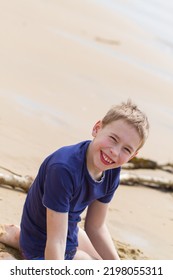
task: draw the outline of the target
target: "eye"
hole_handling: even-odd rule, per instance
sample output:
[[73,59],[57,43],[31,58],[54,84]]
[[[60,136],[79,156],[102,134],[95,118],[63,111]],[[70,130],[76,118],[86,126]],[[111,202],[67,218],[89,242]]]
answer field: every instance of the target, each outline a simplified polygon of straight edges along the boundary
[[124,150],[129,154],[131,154],[131,150],[129,148],[125,147]]
[[113,141],[117,143],[118,142],[116,138],[114,136],[110,136],[110,137]]

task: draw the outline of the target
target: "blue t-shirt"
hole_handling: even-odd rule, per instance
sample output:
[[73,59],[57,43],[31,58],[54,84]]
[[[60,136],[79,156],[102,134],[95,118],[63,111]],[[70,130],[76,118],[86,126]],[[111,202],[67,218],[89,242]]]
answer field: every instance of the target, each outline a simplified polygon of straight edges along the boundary
[[78,237],[77,239],[78,230],[77,223],[81,220],[80,215],[85,209],[89,205],[95,200],[99,200],[100,202],[107,203],[111,200],[115,191],[119,184],[120,168],[105,171],[101,181],[94,181],[87,170],[86,161],[86,151],[91,141],[84,141],[74,145],[62,147],[46,158],[41,165],[38,173],[28,193],[24,206],[21,223],[20,246],[22,250],[27,258],[43,257],[46,243],[46,208],[48,208],[58,212],[68,212],[68,233],[67,238],[66,251],[73,249],[78,246]]

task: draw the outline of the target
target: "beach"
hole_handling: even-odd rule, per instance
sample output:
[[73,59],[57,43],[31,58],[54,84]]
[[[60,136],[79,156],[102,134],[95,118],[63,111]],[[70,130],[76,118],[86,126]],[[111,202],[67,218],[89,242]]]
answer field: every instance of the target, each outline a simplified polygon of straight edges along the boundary
[[[147,158],[162,163],[173,162],[172,144],[173,140],[173,56],[172,43],[163,38],[152,30],[145,28],[132,18],[129,17],[119,9],[113,9],[102,1],[66,1],[49,1],[37,0],[33,1],[11,0],[4,1],[0,0],[0,32],[1,36],[0,55],[0,128],[1,133],[0,150],[1,159],[0,166],[24,176],[29,175],[35,177],[41,163],[46,156],[62,146],[68,145],[92,138],[91,134],[92,128],[96,121],[102,118],[107,111],[112,105],[131,98],[148,116],[151,128],[149,138],[139,154],[140,157]],[[120,185],[110,206],[107,220],[112,237],[121,252],[123,259],[173,259],[173,193],[166,191],[140,186],[126,186]],[[20,224],[21,215],[26,193],[4,186],[0,186],[0,223]],[[172,179],[172,174],[155,170],[140,170],[139,172],[155,176],[168,177]],[[125,1],[115,1],[115,6],[122,2],[126,5]],[[6,173],[4,169],[0,167],[0,173]]]

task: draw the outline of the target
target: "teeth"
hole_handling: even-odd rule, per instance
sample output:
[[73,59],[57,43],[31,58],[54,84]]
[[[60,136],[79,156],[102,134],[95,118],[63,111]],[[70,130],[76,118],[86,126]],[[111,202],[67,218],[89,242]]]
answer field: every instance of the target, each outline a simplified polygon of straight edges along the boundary
[[111,164],[112,163],[114,162],[108,158],[105,154],[102,154],[105,161]]

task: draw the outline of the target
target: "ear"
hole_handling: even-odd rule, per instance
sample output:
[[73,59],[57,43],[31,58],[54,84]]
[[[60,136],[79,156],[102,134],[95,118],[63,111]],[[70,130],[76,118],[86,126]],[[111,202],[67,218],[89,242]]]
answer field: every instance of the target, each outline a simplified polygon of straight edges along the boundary
[[100,121],[98,121],[94,126],[92,130],[92,136],[95,137],[100,129],[101,129],[102,125],[102,122]]

